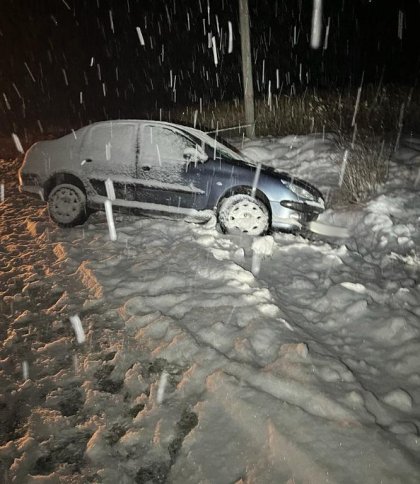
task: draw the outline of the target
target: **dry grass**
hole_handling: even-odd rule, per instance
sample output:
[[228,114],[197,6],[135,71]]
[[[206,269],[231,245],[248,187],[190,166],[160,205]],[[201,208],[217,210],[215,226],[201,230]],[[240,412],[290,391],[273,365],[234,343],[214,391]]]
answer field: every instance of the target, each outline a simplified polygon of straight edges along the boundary
[[[355,123],[357,127],[357,133],[366,136],[375,136],[393,133],[399,129],[401,123],[410,129],[420,126],[420,102],[419,89],[390,86],[383,87],[367,86],[361,89],[360,102],[357,104],[357,90],[341,92],[337,91],[323,91],[307,90],[298,95],[274,95],[270,98],[256,100],[255,107],[256,127],[256,136],[272,135],[305,134],[325,131],[338,133],[352,137]],[[213,130],[234,126],[243,125],[245,117],[241,100],[235,99],[228,102],[212,102],[184,107],[175,107],[171,110],[152,114],[155,118],[160,115],[163,119]],[[354,125],[353,121],[356,105],[358,105]]]
[[387,178],[392,147],[383,140],[375,139],[371,139],[364,141],[354,145],[350,144],[344,139],[340,143],[343,150],[343,157],[340,167],[340,177],[339,186],[332,200],[332,205],[338,206],[362,202],[376,193],[381,184],[385,182]]

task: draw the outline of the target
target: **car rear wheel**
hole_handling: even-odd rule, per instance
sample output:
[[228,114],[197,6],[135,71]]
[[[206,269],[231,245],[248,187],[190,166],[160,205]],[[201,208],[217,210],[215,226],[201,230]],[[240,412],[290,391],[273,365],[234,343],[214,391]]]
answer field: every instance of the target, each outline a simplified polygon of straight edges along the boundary
[[245,194],[237,194],[229,197],[222,201],[218,215],[220,225],[223,231],[227,233],[245,233],[258,236],[266,233],[269,227],[269,212],[265,204],[258,199]]
[[86,196],[80,188],[70,184],[60,184],[53,188],[48,197],[48,208],[51,219],[61,227],[69,227],[81,224],[87,219],[86,200]]

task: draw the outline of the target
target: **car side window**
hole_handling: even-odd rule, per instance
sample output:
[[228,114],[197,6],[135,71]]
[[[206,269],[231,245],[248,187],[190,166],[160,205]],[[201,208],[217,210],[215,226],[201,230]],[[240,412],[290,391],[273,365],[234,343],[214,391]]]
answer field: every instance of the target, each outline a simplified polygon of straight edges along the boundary
[[192,140],[185,136],[168,128],[160,126],[147,125],[143,127],[141,145],[141,160],[142,164],[147,164],[153,166],[178,163],[182,164],[186,162],[184,152],[186,148],[195,148],[195,144]]
[[104,160],[118,159],[122,161],[126,158],[128,154],[134,153],[134,139],[135,125],[131,124],[110,124],[96,126],[92,127],[89,132],[87,138],[84,143],[85,147],[91,154],[93,159]]

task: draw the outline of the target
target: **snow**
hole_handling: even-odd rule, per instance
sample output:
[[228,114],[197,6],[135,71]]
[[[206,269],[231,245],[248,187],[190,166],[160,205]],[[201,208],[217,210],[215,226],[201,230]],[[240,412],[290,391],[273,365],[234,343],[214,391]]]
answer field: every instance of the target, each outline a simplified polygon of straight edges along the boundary
[[[63,230],[50,223],[43,202],[18,193],[15,178],[18,162],[2,161],[2,179],[8,187],[0,213],[0,311],[2,315],[0,361],[0,472],[8,482],[175,482],[310,482],[419,483],[420,374],[419,221],[420,196],[414,182],[419,168],[415,153],[420,140],[411,135],[412,155],[408,157],[406,144],[394,156],[388,181],[367,203],[325,211],[320,222],[346,228],[348,238],[318,236],[312,238],[276,233],[258,238],[220,233],[213,219],[205,224],[113,214],[118,238],[110,242],[105,212],[94,214],[84,226]],[[338,187],[342,155],[332,135],[312,135],[237,141],[237,145],[260,162],[305,179],[328,191]],[[76,327],[83,330],[84,342],[80,345]],[[68,321],[76,315],[79,322],[74,329]]]

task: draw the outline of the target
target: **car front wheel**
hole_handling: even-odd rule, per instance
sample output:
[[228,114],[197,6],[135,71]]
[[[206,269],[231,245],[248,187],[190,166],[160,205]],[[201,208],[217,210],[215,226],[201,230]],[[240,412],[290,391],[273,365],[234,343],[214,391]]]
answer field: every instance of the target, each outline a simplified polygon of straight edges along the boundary
[[48,197],[48,208],[51,219],[61,227],[69,227],[81,224],[87,219],[86,201],[86,197],[82,190],[75,186],[70,184],[59,184],[50,193]]
[[263,202],[246,194],[237,194],[229,197],[222,201],[218,215],[220,225],[223,231],[227,233],[245,233],[257,236],[262,235],[267,232],[269,225],[269,213],[267,208]]

